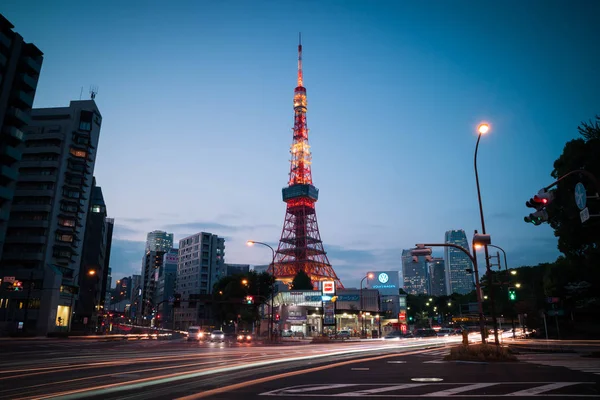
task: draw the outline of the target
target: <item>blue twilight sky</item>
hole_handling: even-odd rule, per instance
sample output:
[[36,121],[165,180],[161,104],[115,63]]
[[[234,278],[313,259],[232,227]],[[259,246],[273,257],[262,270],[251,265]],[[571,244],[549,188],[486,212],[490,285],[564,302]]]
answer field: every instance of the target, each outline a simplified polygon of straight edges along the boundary
[[489,135],[481,139],[479,169],[487,228],[494,242],[507,250],[511,267],[554,260],[558,254],[552,230],[547,225],[536,227],[524,223],[525,201],[551,180],[549,174],[566,141],[576,137],[578,124],[600,112],[600,46],[599,1],[331,1],[321,0],[289,1],[52,1],[4,0],[0,10],[26,39],[46,53],[34,107],[66,106],[95,84],[99,87],[97,102],[104,118],[95,172],[111,214],[116,220],[112,264],[114,279],[139,272],[145,232],[159,228],[174,232],[177,239],[202,230],[226,237],[226,262],[265,264],[271,259],[268,249],[245,247],[247,238],[278,243],[285,211],[280,191],[288,180],[298,31],[302,31],[314,184],[321,190],[317,210],[320,230],[330,261],[346,286],[356,286],[366,270],[400,269],[402,249],[424,241],[443,241],[445,230],[464,228],[469,236],[480,227],[473,168],[477,124],[484,119],[493,125]]

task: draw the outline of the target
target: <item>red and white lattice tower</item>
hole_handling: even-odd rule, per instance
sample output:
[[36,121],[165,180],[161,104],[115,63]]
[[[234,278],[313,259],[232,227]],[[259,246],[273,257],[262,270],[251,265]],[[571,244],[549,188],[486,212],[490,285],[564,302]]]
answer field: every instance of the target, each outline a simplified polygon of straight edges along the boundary
[[319,233],[315,208],[315,204],[318,199],[318,189],[313,185],[311,170],[311,157],[306,119],[307,105],[306,89],[303,85],[302,58],[302,45],[300,40],[298,47],[298,79],[297,86],[294,91],[294,115],[293,142],[291,146],[291,163],[288,186],[282,190],[283,200],[287,205],[285,218],[281,237],[276,254],[273,273],[278,281],[290,282],[299,271],[303,270],[311,279],[315,285],[320,281],[327,280],[334,280],[338,287],[342,287],[341,283],[329,262]]

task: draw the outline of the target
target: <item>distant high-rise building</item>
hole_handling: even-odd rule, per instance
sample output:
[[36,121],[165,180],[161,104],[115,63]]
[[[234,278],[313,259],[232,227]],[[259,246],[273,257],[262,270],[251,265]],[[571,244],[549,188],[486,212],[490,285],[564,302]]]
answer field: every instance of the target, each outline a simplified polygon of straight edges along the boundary
[[[105,294],[104,305],[105,303],[105,310],[107,310],[109,305],[111,304],[112,291],[107,291]],[[106,281],[109,288],[112,283],[111,267],[107,268],[107,276]]]
[[269,265],[254,265],[252,268],[253,271],[258,274],[266,272],[268,272]]
[[21,160],[22,155],[25,126],[30,123],[30,112],[33,104],[44,55],[34,44],[24,42],[23,38],[11,29],[15,28],[5,17],[0,14],[0,259],[2,258],[2,254],[11,206],[17,181],[19,170],[17,163]]
[[98,312],[105,303],[109,261],[107,257],[112,237],[112,229],[108,230],[113,220],[107,218],[107,212],[101,188],[97,186],[95,176],[92,181],[92,188],[89,209],[83,243],[81,262],[81,271],[94,271],[94,277],[87,274],[80,274],[78,282],[80,289],[72,320],[73,329],[90,331],[90,326],[98,327]]
[[[473,275],[467,273],[466,269],[472,269],[472,263],[470,259],[465,253],[458,249],[446,246],[444,256],[445,265],[446,287],[447,294],[457,293],[462,294],[467,294],[474,290],[474,284]],[[450,230],[445,233],[445,243],[450,243],[461,246],[468,250],[469,244],[464,230]]]
[[250,265],[246,264],[225,264],[226,272],[227,276],[239,275],[248,274],[250,269]]
[[176,281],[178,262],[178,249],[171,249],[164,255],[163,266],[158,279],[155,303],[156,301],[156,312],[155,325],[161,327],[168,328],[172,328],[173,318],[173,302],[176,285]]
[[181,307],[175,311],[175,328],[184,329],[192,325],[202,325],[210,323],[210,306],[204,301],[212,291],[214,284],[227,274],[224,260],[225,254],[225,240],[211,233],[201,232],[179,240],[179,255],[177,277],[177,293],[181,294]]
[[[33,289],[30,296],[39,300],[39,306],[28,310],[26,323],[29,328],[35,326],[38,334],[44,334],[56,330],[64,331],[69,328],[81,279],[99,280],[98,271],[81,269],[82,253],[90,202],[93,175],[101,127],[101,116],[94,100],[72,101],[68,107],[33,109],[31,113],[31,123],[26,127],[24,152],[19,164],[19,175],[13,200],[0,269],[7,276],[14,276],[19,280],[33,280]],[[10,309],[9,313],[15,324],[24,317],[25,312]],[[21,293],[13,294],[13,307],[17,307]]]
[[147,234],[146,247],[146,251],[165,252],[169,251],[173,246],[173,233],[168,233],[158,230],[156,230]]
[[142,259],[141,290],[141,297],[139,306],[137,309],[140,311],[137,316],[138,322],[141,325],[145,325],[149,326],[154,316],[155,296],[159,277],[163,266],[165,251],[146,251],[146,252]]
[[429,294],[433,296],[443,296],[447,294],[446,287],[445,264],[443,258],[434,258],[428,263],[429,277],[429,288],[430,286]]
[[138,315],[139,316],[141,308],[141,300],[142,282],[141,275],[135,274],[131,276],[131,295],[130,302],[131,306],[129,310],[129,317],[132,322],[137,320]]
[[132,282],[132,277],[124,277],[116,281],[115,289],[111,289],[111,296],[112,298],[111,303],[118,303],[124,301],[131,302]]
[[407,294],[428,294],[429,290],[427,262],[424,257],[418,257],[418,262],[413,262],[413,257],[410,250],[403,250],[402,255],[402,274],[404,282],[404,289]]

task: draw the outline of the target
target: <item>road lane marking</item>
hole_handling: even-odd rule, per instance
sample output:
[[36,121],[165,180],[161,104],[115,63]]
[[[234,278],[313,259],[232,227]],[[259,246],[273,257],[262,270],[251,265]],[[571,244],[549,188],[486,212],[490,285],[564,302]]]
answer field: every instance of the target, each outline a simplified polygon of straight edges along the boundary
[[545,385],[518,391],[510,394],[510,396],[534,396],[539,395],[542,393],[557,389],[563,388],[564,387],[571,386],[579,384],[579,382],[557,382],[555,383],[550,383]]
[[306,385],[299,387],[295,387],[295,389],[291,389],[285,391],[288,393],[301,393],[313,391],[332,389],[340,388],[345,387],[357,386],[357,384],[331,384],[329,385]]
[[371,394],[377,394],[397,390],[420,387],[428,384],[418,383],[414,384],[410,383],[408,384],[394,385],[372,389],[362,390],[356,392],[352,392],[340,393],[332,396],[339,397],[352,397],[363,396]]
[[[362,359],[345,361],[302,370],[289,372],[248,381],[242,382],[232,385],[206,391],[191,395],[178,398],[174,400],[194,400],[243,388],[279,379],[283,379],[293,376],[305,374],[357,363],[361,363],[383,359],[391,357],[398,357],[400,354],[391,354]],[[403,353],[400,355],[407,355],[420,354],[419,350]],[[296,396],[301,396],[300,394],[296,394]]]
[[356,371],[367,371],[371,369],[369,368],[351,368],[351,370]]
[[396,364],[403,364],[407,362],[405,361],[387,361],[387,363]]
[[422,397],[445,397],[464,392],[476,390],[482,388],[493,386],[497,385],[497,383],[478,383],[471,385],[453,388],[435,392],[431,393],[423,394]]
[[[413,384],[350,384],[350,386],[375,387],[371,389],[361,389],[353,392],[331,393],[317,393],[320,389],[327,390],[336,390],[335,384],[325,385],[320,385],[309,391],[313,393],[309,393],[300,386],[296,386],[272,390],[258,395],[263,396],[296,397],[369,397],[414,398],[418,397],[437,398],[455,397],[464,398],[487,398],[524,396],[533,397],[556,397],[561,398],[574,397],[597,398],[597,394],[582,394],[572,393],[550,394],[546,392],[564,387],[585,384],[595,385],[595,382],[516,382],[497,382],[483,383],[479,382],[463,383],[445,383],[436,382]],[[511,387],[518,385],[535,385],[534,388],[509,393],[491,394],[463,394],[466,392],[481,389],[485,387],[504,385]],[[409,390],[416,387],[424,387],[433,390],[427,393],[416,394],[388,393],[394,391]],[[447,389],[448,386],[457,386],[453,388]],[[442,390],[435,390],[439,388],[445,388]],[[307,387],[313,385],[303,385]]]

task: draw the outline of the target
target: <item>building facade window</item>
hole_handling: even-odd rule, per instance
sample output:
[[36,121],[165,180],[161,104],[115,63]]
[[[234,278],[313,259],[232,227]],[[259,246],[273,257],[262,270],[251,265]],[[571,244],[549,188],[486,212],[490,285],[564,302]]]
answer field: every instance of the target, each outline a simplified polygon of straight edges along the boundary
[[87,153],[86,151],[72,148],[70,150],[70,154],[76,157],[83,158],[87,157]]

